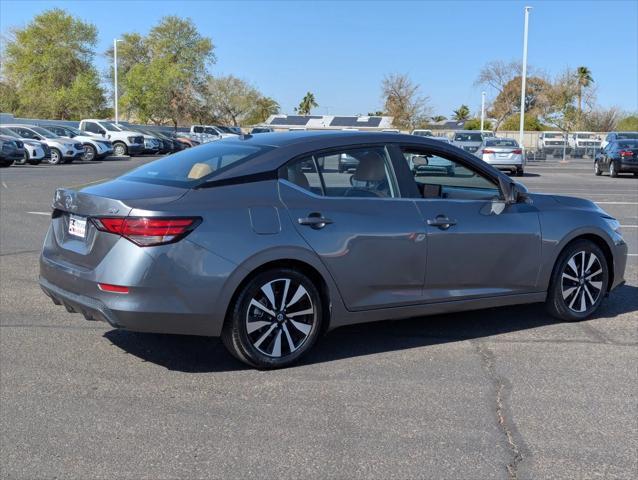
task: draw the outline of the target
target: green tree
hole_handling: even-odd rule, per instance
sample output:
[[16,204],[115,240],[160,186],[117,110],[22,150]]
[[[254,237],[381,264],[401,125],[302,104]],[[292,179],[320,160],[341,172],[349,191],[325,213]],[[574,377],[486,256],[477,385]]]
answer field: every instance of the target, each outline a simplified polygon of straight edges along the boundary
[[617,131],[638,131],[638,115],[630,115],[623,118],[618,122],[617,127]]
[[279,114],[280,108],[280,104],[271,97],[261,96],[256,101],[253,108],[248,116],[244,120],[244,125],[253,125],[265,122],[271,115]]
[[590,70],[584,66],[580,66],[576,68],[576,73],[578,89],[577,97],[578,101],[578,117],[580,122],[582,119],[582,114],[583,110],[582,106],[583,94],[584,89],[589,88],[594,81]]
[[[118,44],[118,73],[120,80],[121,104],[126,117],[134,117],[145,123],[150,121],[157,124],[169,122],[175,126],[202,116],[202,103],[209,77],[208,67],[215,63],[214,46],[210,39],[201,35],[192,20],[174,16],[165,16],[145,37],[135,33],[129,33],[122,36],[123,41]],[[106,54],[112,56],[112,48]]]
[[300,115],[310,115],[312,109],[317,107],[320,105],[316,101],[314,94],[308,91],[301,101],[299,105],[295,110]]
[[211,112],[213,116],[223,123],[235,126],[240,126],[244,121],[254,110],[257,102],[260,98],[259,92],[253,87],[246,82],[236,77],[229,75],[230,76],[217,77],[209,79],[204,99],[204,103],[207,110]]
[[[480,118],[473,118],[466,121],[465,122],[463,128],[467,130],[480,130]],[[489,120],[485,120],[484,123],[484,131],[488,131],[492,130],[492,124]]]
[[567,70],[552,82],[546,93],[546,101],[541,105],[539,119],[544,123],[566,132],[574,129],[578,122],[578,109],[575,105],[579,90],[577,80],[572,71]]
[[458,121],[462,121],[467,120],[470,118],[470,110],[468,106],[466,105],[461,105],[458,109],[453,111],[453,119]]
[[[524,131],[540,131],[545,130],[545,127],[539,120],[535,115],[526,113],[524,120]],[[520,114],[516,113],[508,117],[500,126],[500,130],[505,131],[518,131],[520,127]]]
[[369,112],[368,111],[367,116],[383,116],[386,114],[382,111],[378,110],[374,112]]
[[[94,50],[97,40],[97,30],[95,26],[78,19],[58,8],[45,11],[35,17],[26,27],[13,29],[3,51],[2,60],[2,70],[3,86],[0,92],[0,96],[3,106],[8,106],[15,115],[57,119],[78,119],[86,115],[98,114],[105,109],[105,98],[97,70],[93,67]],[[13,102],[3,97],[10,92],[15,96]]]
[[447,117],[442,115],[436,115],[431,118],[432,122],[438,123],[447,120]]
[[[521,92],[521,77],[518,76],[506,83],[492,104],[488,114],[495,119],[495,129],[499,129],[504,121],[515,114],[520,114]],[[548,82],[539,77],[529,77],[526,82],[525,107],[526,116],[536,116],[546,100],[546,96],[550,86]]]

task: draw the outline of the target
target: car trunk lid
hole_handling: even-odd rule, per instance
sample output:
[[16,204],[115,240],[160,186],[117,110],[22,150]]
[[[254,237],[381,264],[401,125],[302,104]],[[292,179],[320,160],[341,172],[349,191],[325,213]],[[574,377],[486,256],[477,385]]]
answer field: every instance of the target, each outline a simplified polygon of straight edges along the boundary
[[56,189],[53,205],[52,228],[57,250],[55,254],[57,259],[84,268],[94,268],[114,246],[121,237],[117,235],[101,231],[90,220],[96,217],[127,217],[133,209],[148,210],[174,202],[183,196],[189,189],[122,180],[118,179],[113,181],[91,186],[78,190],[67,188]]

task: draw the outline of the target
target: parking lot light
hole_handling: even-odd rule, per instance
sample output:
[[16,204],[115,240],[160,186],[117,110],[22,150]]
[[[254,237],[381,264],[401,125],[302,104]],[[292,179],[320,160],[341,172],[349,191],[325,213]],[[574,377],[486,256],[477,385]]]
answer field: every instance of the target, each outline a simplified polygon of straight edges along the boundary
[[527,6],[525,8],[524,33],[523,52],[522,75],[521,97],[520,114],[519,139],[519,143],[523,149],[524,147],[523,141],[524,131],[525,98],[526,83],[527,61],[528,39],[528,33],[529,13],[533,7]]

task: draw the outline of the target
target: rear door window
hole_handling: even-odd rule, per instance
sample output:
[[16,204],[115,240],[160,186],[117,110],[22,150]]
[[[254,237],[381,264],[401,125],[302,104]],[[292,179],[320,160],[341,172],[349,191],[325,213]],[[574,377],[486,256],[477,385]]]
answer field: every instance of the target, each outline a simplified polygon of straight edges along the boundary
[[279,171],[280,178],[284,178],[300,187],[317,194],[322,194],[329,197],[366,198],[391,198],[398,197],[398,189],[388,152],[384,146],[371,146],[339,149],[319,153],[290,162]]

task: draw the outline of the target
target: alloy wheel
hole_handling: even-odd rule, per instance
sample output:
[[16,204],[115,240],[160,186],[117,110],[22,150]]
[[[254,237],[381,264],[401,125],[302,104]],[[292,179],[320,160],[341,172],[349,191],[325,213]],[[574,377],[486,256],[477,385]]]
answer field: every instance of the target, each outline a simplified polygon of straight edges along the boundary
[[269,357],[278,358],[291,354],[300,348],[306,341],[311,334],[317,323],[316,309],[310,295],[304,286],[299,282],[290,278],[280,278],[268,282],[260,288],[250,301],[247,311],[245,321],[246,332],[249,340],[253,347],[261,353]]
[[604,274],[602,265],[600,260],[594,252],[578,251],[572,255],[568,262],[566,263],[561,276],[561,293],[564,301],[568,308],[574,312],[581,314],[589,310],[595,305],[602,293],[603,282]]
[[126,153],[126,149],[124,145],[117,143],[114,147],[114,154],[117,156],[124,156]]

